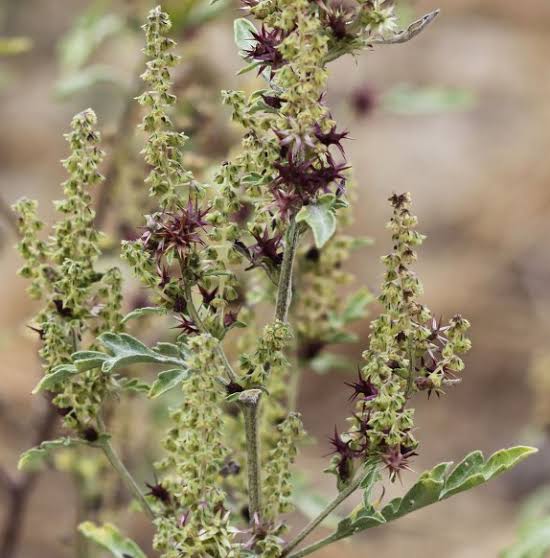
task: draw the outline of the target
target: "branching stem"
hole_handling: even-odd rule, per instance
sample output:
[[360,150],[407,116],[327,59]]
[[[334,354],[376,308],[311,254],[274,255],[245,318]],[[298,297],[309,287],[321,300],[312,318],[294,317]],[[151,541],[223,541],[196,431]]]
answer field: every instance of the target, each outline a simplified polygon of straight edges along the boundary
[[[201,332],[208,333],[208,331],[201,319],[192,298],[191,287],[189,283],[186,283],[184,293],[185,291],[185,298],[187,305],[187,309],[192,319]],[[233,382],[238,382],[238,377],[236,373],[233,369],[220,343],[218,343],[215,350],[222,362],[227,372],[229,379]]]
[[339,539],[334,534],[293,554],[290,553],[311,533],[343,502],[360,487],[367,476],[371,473],[370,468],[366,468],[343,490],[321,511],[319,515],[315,518],[293,539],[286,546],[283,553],[283,557],[298,558],[306,555]]

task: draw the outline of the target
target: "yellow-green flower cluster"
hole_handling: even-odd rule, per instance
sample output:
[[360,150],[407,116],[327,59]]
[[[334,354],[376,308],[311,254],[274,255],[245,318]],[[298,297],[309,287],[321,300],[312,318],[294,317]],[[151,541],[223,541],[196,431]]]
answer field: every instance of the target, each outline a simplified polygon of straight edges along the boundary
[[[83,338],[88,332],[95,335],[107,330],[116,331],[120,328],[121,282],[120,272],[115,268],[100,273],[96,271],[94,265],[99,255],[99,234],[94,227],[94,212],[92,208],[90,189],[102,180],[98,167],[104,155],[99,146],[100,136],[95,127],[97,120],[93,111],[89,109],[76,115],[72,120],[70,133],[66,135],[71,151],[69,157],[62,162],[71,176],[63,185],[65,198],[56,203],[56,208],[64,217],[53,226],[53,234],[46,242],[37,235],[43,226],[36,216],[36,203],[21,199],[14,208],[19,214],[21,238],[19,250],[26,262],[19,273],[32,280],[30,292],[33,297],[43,299],[46,305],[36,318],[36,327],[43,342],[40,351],[46,374],[50,374],[55,367],[68,362],[70,355],[80,347]],[[108,389],[107,381],[100,371],[93,370],[66,380],[55,387],[55,404],[63,409],[67,425],[81,430],[94,421]]]
[[242,374],[246,382],[247,387],[262,386],[274,368],[277,368],[285,365],[287,361],[283,351],[288,345],[292,337],[290,328],[287,324],[280,321],[276,321],[265,326],[262,334],[258,341],[254,354],[245,354],[241,356],[240,362]]
[[172,51],[176,43],[166,36],[171,27],[170,18],[158,6],[149,13],[144,29],[146,38],[144,53],[149,59],[146,70],[141,77],[151,88],[138,98],[139,103],[149,108],[141,126],[148,135],[148,141],[144,150],[145,160],[152,167],[146,181],[150,188],[150,194],[156,197],[162,208],[173,208],[181,201],[182,193],[187,193],[187,189],[194,183],[192,174],[184,169],[182,151],[187,138],[183,133],[175,131],[167,110],[176,102],[176,97],[170,93],[170,70],[180,59]]
[[156,521],[157,531],[155,538],[155,546],[165,558],[220,556],[227,557],[234,556],[231,549],[233,535],[230,531],[226,496],[221,488],[221,470],[228,455],[223,438],[223,417],[222,413],[223,391],[216,379],[224,374],[215,352],[218,341],[209,335],[200,335],[189,339],[188,346],[190,357],[188,364],[192,373],[182,386],[184,399],[181,407],[171,413],[173,425],[163,443],[167,456],[159,465],[159,469],[166,472],[162,484],[168,492],[171,504],[159,503],[162,513]]
[[333,441],[336,451],[329,470],[337,474],[340,480],[350,471],[354,457],[369,458],[376,456],[385,462],[393,478],[408,467],[408,462],[418,444],[413,434],[413,409],[407,407],[407,402],[414,393],[421,391],[441,393],[441,387],[458,381],[457,375],[463,368],[463,362],[458,355],[470,349],[470,341],[464,336],[470,324],[458,314],[445,326],[435,320],[428,308],[418,301],[423,291],[421,282],[411,268],[417,257],[415,251],[425,238],[416,230],[417,219],[410,211],[410,194],[392,195],[393,216],[387,226],[392,234],[393,252],[382,258],[386,270],[379,300],[383,306],[383,312],[372,322],[369,347],[363,354],[365,364],[355,385],[356,412],[351,419],[352,429],[341,437],[336,433]]
[[296,445],[299,439],[304,433],[301,419],[299,413],[290,413],[282,423],[278,426],[279,438],[277,445],[270,451],[266,466],[266,475],[264,489],[264,499],[265,519],[273,522],[282,514],[292,511],[292,490],[291,467],[296,457],[297,451]]

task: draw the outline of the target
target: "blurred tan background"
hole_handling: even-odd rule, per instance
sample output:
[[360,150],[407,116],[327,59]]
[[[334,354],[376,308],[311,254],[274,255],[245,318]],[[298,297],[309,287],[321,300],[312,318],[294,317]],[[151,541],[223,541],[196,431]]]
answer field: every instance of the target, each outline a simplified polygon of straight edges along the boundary
[[[387,197],[394,191],[411,190],[422,229],[428,236],[417,268],[425,283],[425,302],[438,315],[449,316],[460,310],[472,323],[473,350],[469,353],[463,383],[442,399],[418,400],[417,422],[422,451],[415,464],[415,471],[479,448],[488,452],[520,442],[532,442],[529,428],[533,398],[527,382],[529,365],[536,352],[549,347],[550,331],[550,3],[546,0],[425,0],[407,3],[407,13],[413,17],[439,6],[443,11],[436,24],[408,45],[381,47],[354,60],[350,58],[334,64],[328,100],[341,126],[349,129],[353,139],[347,148],[359,189],[354,232],[370,235],[377,242],[352,263],[359,280],[375,290],[382,272],[378,258],[389,248],[383,226],[388,216]],[[39,199],[44,216],[52,218],[51,200],[59,197],[64,174],[59,162],[66,152],[62,135],[72,114],[92,104],[109,132],[121,109],[124,95],[105,85],[60,101],[53,93],[60,75],[56,45],[88,3],[82,0],[2,0],[0,7],[0,36],[30,36],[35,46],[26,54],[0,61],[0,196],[10,204],[22,195]],[[493,557],[513,539],[517,508],[525,492],[543,480],[550,460],[543,455],[515,474],[368,534],[359,540],[326,549],[319,557],[414,557],[479,558]],[[12,248],[15,241],[5,226],[2,234],[0,298],[0,463],[13,471],[19,452],[29,446],[33,426],[31,418],[40,402],[29,394],[40,372],[35,353],[37,346],[24,328],[34,310],[25,295],[25,282],[14,275],[20,261]],[[33,494],[18,558],[71,557],[66,537],[73,513],[71,486],[61,473],[44,473]],[[337,422],[341,427],[348,411],[343,375],[321,376],[307,374],[300,404],[307,428],[320,443],[303,451],[300,466],[319,472],[326,462],[327,436]],[[208,30],[203,54],[218,70],[223,88],[241,86],[234,74],[240,63],[232,44],[230,16]],[[437,88],[463,91],[470,101],[460,106],[392,110],[388,94],[404,84],[416,92]],[[96,55],[119,67],[122,79],[132,82],[139,41],[129,38],[112,41]],[[353,101],[360,92],[375,104],[366,114],[358,114]],[[319,473],[313,480],[320,492],[330,495],[333,480]],[[359,331],[363,341],[348,350],[358,360],[368,332],[368,323]],[[113,3],[113,9],[127,9],[131,2]]]

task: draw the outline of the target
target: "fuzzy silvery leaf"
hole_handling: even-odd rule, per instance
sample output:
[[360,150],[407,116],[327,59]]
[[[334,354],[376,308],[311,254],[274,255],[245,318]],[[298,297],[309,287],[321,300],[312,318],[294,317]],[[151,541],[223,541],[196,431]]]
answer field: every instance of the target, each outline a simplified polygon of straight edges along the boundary
[[55,367],[52,371],[44,375],[44,376],[32,391],[33,394],[43,391],[53,390],[64,381],[70,377],[81,372],[77,367],[72,364],[64,364]]
[[101,525],[97,525],[91,522],[87,521],[80,524],[78,528],[82,535],[109,551],[115,558],[147,558],[144,553],[134,541],[122,535],[118,529],[114,525],[107,523]]
[[234,21],[234,40],[239,49],[241,56],[246,57],[245,51],[251,49],[255,42],[253,34],[256,30],[255,26],[248,20],[244,18],[239,18]]
[[236,75],[239,76],[249,72],[261,65],[261,62],[252,62],[239,70]]
[[445,499],[460,492],[468,490],[480,484],[487,482],[498,475],[510,469],[529,456],[537,451],[535,448],[520,446],[512,448],[500,450],[485,461],[480,451],[476,451],[469,454],[457,465],[452,469],[452,462],[442,463],[423,473],[403,497],[393,499],[380,510],[376,510],[367,500],[359,506],[345,519],[340,523],[335,534],[336,539],[348,537],[358,532],[392,521],[419,509]]
[[336,218],[332,208],[327,204],[311,204],[302,207],[296,216],[296,222],[303,222],[307,224],[312,231],[316,247],[320,250],[333,235],[336,230]]
[[29,472],[37,471],[43,468],[47,459],[52,451],[83,443],[80,440],[68,437],[64,437],[54,440],[42,442],[39,446],[30,449],[26,451],[21,455],[17,466],[19,470]]
[[95,368],[101,367],[103,372],[110,372],[122,367],[132,364],[141,363],[174,364],[184,367],[185,363],[179,352],[172,350],[175,346],[171,346],[171,355],[166,354],[167,349],[164,345],[160,348],[151,349],[135,338],[127,334],[104,333],[97,338],[109,352],[108,354],[97,351],[83,351],[72,354],[73,361],[77,369],[81,372]]
[[158,397],[181,384],[189,375],[189,370],[184,368],[177,368],[164,371],[159,373],[155,381],[150,388],[148,396],[153,399]]
[[166,314],[165,308],[159,306],[157,307],[146,307],[134,309],[125,316],[124,317],[121,322],[123,325],[132,320],[135,319],[150,315],[162,315]]

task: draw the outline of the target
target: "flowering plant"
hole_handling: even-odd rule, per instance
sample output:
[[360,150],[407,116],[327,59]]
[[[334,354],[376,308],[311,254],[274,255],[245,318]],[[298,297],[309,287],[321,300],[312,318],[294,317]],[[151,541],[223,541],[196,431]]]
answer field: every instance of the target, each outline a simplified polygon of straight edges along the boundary
[[[146,288],[153,303],[122,315],[122,272],[100,267],[101,236],[95,229],[90,189],[102,179],[98,169],[102,158],[95,114],[89,109],[75,116],[67,138],[72,152],[64,162],[70,178],[64,183],[65,199],[56,206],[62,216],[48,240],[41,240],[35,204],[25,199],[17,204],[21,237],[19,249],[26,262],[20,273],[31,280],[30,294],[46,302],[34,325],[40,336],[45,373],[35,391],[51,393],[70,435],[44,443],[21,456],[20,468],[35,468],[56,449],[85,446],[101,450],[155,527],[154,547],[163,557],[299,557],[339,540],[390,521],[490,480],[536,451],[525,446],[502,450],[485,460],[480,452],[472,452],[453,468],[445,462],[421,474],[408,493],[383,505],[371,496],[386,470],[391,480],[398,478],[418,453],[411,399],[422,392],[439,395],[458,382],[464,366],[461,355],[469,350],[468,321],[458,314],[443,324],[420,301],[422,285],[412,268],[424,236],[418,232],[408,192],[390,197],[392,252],[383,258],[385,273],[380,295],[381,313],[372,321],[369,342],[352,389],[353,409],[346,432],[335,431],[331,441],[334,452],[326,471],[336,476],[337,496],[302,531],[289,537],[287,513],[293,508],[292,469],[299,443],[305,435],[296,403],[301,368],[326,366],[327,346],[351,339],[348,324],[362,318],[373,296],[364,288],[343,299],[335,287],[352,279],[340,266],[364,242],[340,232],[350,222],[353,187],[344,149],[347,133],[339,129],[324,101],[329,61],[374,45],[406,42],[423,30],[437,15],[437,10],[398,32],[392,6],[383,0],[360,0],[350,8],[306,0],[244,0],[245,7],[261,24],[240,18],[235,23],[235,38],[248,71],[255,70],[266,85],[248,96],[239,90],[222,92],[234,120],[245,129],[240,150],[201,181],[184,165],[187,137],[173,125],[169,114],[177,99],[171,91],[170,69],[177,63],[168,17],[159,6],[150,12],[145,25],[146,89],[137,99],[146,111],[140,127],[147,139],[143,152],[149,171],[145,181],[155,206],[132,241],[123,242],[122,259]],[[179,389],[153,482],[141,486],[123,463],[109,433],[117,401],[132,393],[155,399]],[[83,522],[79,531],[118,556],[141,558],[146,554],[112,525]],[[363,502],[339,523],[333,535],[304,547],[301,543],[353,492],[363,491]],[[132,335],[132,324],[144,324],[153,314],[171,324],[152,347]],[[137,363],[160,369],[153,381],[138,372]],[[240,356],[232,358],[226,351],[230,344]],[[273,318],[263,318],[272,306]]]

